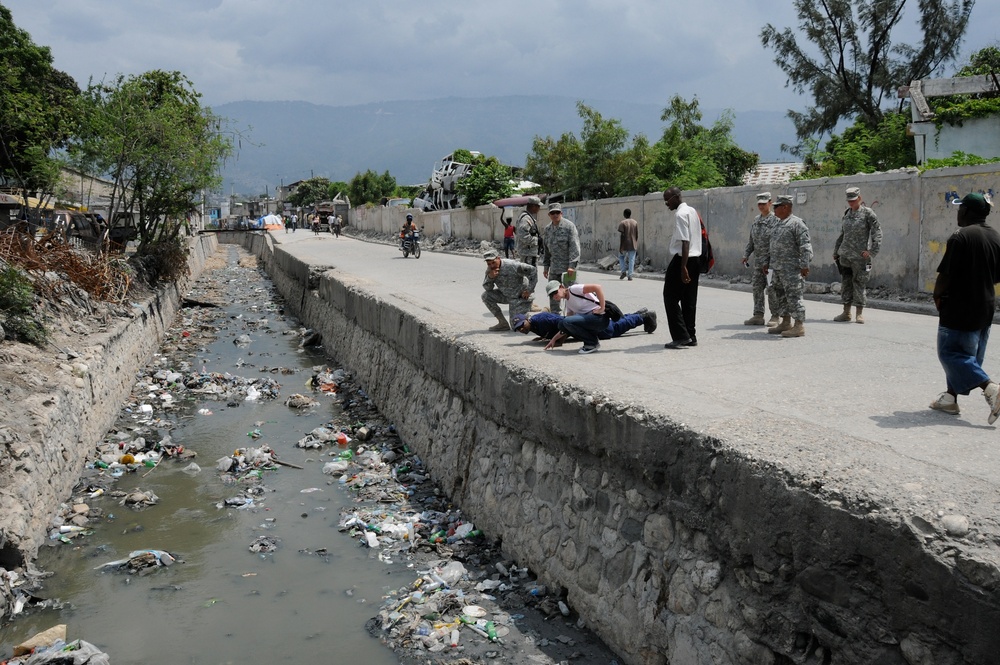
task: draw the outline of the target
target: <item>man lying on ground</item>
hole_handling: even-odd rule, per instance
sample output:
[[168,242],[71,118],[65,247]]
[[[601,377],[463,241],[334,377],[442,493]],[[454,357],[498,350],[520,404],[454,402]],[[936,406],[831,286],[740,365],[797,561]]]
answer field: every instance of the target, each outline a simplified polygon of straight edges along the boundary
[[[559,331],[559,323],[565,317],[547,312],[540,312],[532,315],[518,314],[513,317],[513,329],[524,334],[536,334],[534,341],[550,340]],[[653,333],[657,328],[656,313],[643,308],[634,313],[623,315],[619,321],[609,321],[606,329],[598,334],[598,338],[605,340],[618,337],[642,325],[646,333]]]

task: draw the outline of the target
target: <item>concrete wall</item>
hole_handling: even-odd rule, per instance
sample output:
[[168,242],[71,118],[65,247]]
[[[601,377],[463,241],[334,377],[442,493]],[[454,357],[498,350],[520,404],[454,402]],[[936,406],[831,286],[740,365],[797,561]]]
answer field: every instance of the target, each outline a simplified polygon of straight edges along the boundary
[[988,118],[974,118],[965,120],[960,127],[944,123],[939,130],[934,122],[915,122],[909,125],[914,135],[916,153],[918,163],[923,164],[929,159],[943,159],[950,158],[954,152],[959,151],[988,159],[1000,157],[1000,117],[995,116]]
[[[629,665],[856,663],[989,663],[1000,653],[1000,598],[989,564],[969,568],[935,557],[924,548],[919,528],[895,516],[851,510],[821,498],[769,466],[682,424],[649,416],[624,403],[598,402],[582,390],[504,360],[489,349],[444,333],[371,290],[371,284],[334,270],[319,276],[259,235],[231,234],[223,242],[239,242],[259,256],[295,315],[324,336],[324,347],[354,374],[461,510],[492,538],[502,539],[505,554],[530,567],[577,612]],[[595,206],[579,208],[581,227],[590,223],[583,214],[602,214]]]
[[172,322],[190,282],[200,274],[207,258],[218,248],[214,234],[191,239],[189,258],[190,277],[161,289],[151,298],[133,303],[130,318],[109,319],[109,331],[80,336],[67,332],[56,332],[53,344],[75,349],[81,356],[72,362],[85,363],[89,369],[85,376],[77,378],[70,373],[70,365],[57,359],[58,350],[51,347],[40,352],[52,360],[51,380],[38,380],[37,387],[18,407],[27,417],[0,425],[0,462],[5,482],[0,485],[0,565],[11,569],[21,561],[33,559],[47,535],[47,526],[59,505],[69,497],[82,472],[87,457],[113,424],[135,381],[135,373],[160,345],[164,331]]
[[[804,220],[809,228],[815,254],[810,281],[839,282],[832,256],[846,206],[845,188],[860,185],[865,203],[877,213],[883,232],[882,250],[874,264],[871,284],[910,292],[931,291],[944,242],[955,229],[955,209],[949,206],[950,201],[971,191],[995,193],[1000,190],[1000,163],[985,166],[942,169],[923,172],[907,171],[795,182],[770,188],[772,195],[787,193],[797,197],[793,212]],[[625,208],[630,208],[640,224],[639,260],[649,260],[654,270],[666,270],[673,217],[663,203],[661,192],[645,196],[564,203],[564,217],[575,222],[580,233],[582,261],[591,262],[618,251],[617,225]],[[755,188],[739,187],[684,192],[684,199],[699,211],[709,230],[716,258],[716,274],[745,275],[741,260],[752,219],[756,215]],[[428,213],[398,208],[358,208],[352,212],[352,221],[359,229],[390,233],[399,230],[407,211],[413,214],[428,236],[442,235],[498,242],[502,239],[501,211],[491,207]],[[991,218],[992,225],[1000,227],[1000,209]],[[548,223],[543,209],[539,223],[542,228]]]

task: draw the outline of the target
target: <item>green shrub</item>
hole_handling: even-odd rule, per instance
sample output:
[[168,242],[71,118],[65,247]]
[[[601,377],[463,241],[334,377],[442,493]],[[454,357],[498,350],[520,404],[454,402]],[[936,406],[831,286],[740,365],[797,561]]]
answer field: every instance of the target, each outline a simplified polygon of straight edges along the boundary
[[34,291],[31,281],[19,270],[13,267],[8,267],[0,272],[0,321],[7,336],[16,340],[40,346],[48,340],[48,333],[43,323],[33,316]]

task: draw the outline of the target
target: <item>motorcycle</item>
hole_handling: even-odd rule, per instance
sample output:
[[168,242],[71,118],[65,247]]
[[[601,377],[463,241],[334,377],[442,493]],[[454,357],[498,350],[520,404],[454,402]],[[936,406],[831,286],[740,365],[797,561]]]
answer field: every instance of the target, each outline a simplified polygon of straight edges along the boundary
[[400,249],[403,253],[404,258],[406,258],[412,253],[415,258],[419,259],[421,254],[420,243],[420,231],[414,230],[404,236],[403,236]]

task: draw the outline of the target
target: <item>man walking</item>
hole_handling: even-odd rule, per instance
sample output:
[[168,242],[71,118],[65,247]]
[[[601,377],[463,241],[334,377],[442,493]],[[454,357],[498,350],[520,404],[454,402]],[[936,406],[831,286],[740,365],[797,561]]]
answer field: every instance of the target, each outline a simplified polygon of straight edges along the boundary
[[939,313],[937,344],[938,357],[946,375],[946,389],[929,407],[955,416],[960,413],[956,395],[966,395],[975,387],[981,388],[990,410],[987,423],[993,424],[1000,414],[1000,386],[991,380],[982,367],[995,309],[995,286],[1000,280],[1000,234],[985,222],[992,206],[983,194],[969,193],[958,202],[957,223],[960,229],[948,239],[945,252],[937,269],[938,275],[933,293],[935,305]]
[[[774,212],[776,217],[767,251],[763,258],[763,273],[770,267],[773,271],[773,284],[780,314],[782,318],[780,322],[766,331],[771,334],[779,334],[783,337],[800,337],[804,335],[804,319],[805,313],[802,297],[805,277],[809,275],[809,265],[813,256],[809,232],[802,219],[792,214],[792,196],[780,194],[775,201]],[[793,316],[795,320],[794,326],[790,321]]]
[[515,250],[518,258],[521,262],[537,266],[539,235],[539,230],[537,224],[537,215],[540,209],[541,201],[537,196],[529,196],[524,211],[522,211],[514,225],[515,243]]
[[486,273],[483,283],[482,299],[487,308],[496,318],[498,323],[488,329],[492,331],[510,331],[510,325],[503,314],[499,304],[508,304],[511,318],[518,314],[527,314],[531,308],[532,296],[537,283],[537,269],[533,266],[510,259],[501,259],[495,249],[488,249],[482,254],[486,264]]
[[[580,244],[577,228],[571,221],[563,219],[561,204],[555,203],[549,206],[548,212],[550,223],[545,229],[543,235],[544,252],[543,267],[543,276],[549,280],[569,284],[575,282],[575,274],[580,258]],[[552,297],[550,292],[549,311],[558,314],[560,310],[560,300]]]
[[630,217],[632,213],[630,209],[624,209],[624,219],[618,224],[618,231],[620,235],[619,261],[621,273],[620,279],[627,279],[632,282],[636,255],[636,249],[638,241],[638,222]]
[[702,243],[700,216],[695,209],[682,201],[680,188],[672,187],[663,192],[664,203],[673,214],[674,227],[670,247],[671,259],[666,271],[663,293],[669,331],[672,341],[665,344],[666,349],[675,349],[697,346],[696,325],[697,294],[700,272],[696,261],[688,261],[701,255]]
[[773,213],[770,192],[761,192],[756,197],[758,214],[752,222],[748,241],[745,248],[742,261],[745,268],[751,268],[749,258],[753,254],[753,263],[751,275],[753,298],[753,317],[744,321],[744,325],[765,325],[764,310],[765,294],[771,317],[767,325],[776,325],[778,321],[778,308],[773,287],[768,284],[767,271],[763,269],[763,257],[769,245],[772,228],[776,219]]
[[836,242],[833,257],[841,273],[842,281],[841,297],[844,308],[842,313],[834,317],[834,321],[847,322],[851,320],[850,308],[853,302],[856,308],[855,322],[860,324],[864,323],[863,310],[866,305],[866,286],[870,278],[873,259],[879,251],[882,239],[882,233],[875,212],[863,204],[859,187],[849,187],[846,191],[848,207],[843,216],[842,230]]

